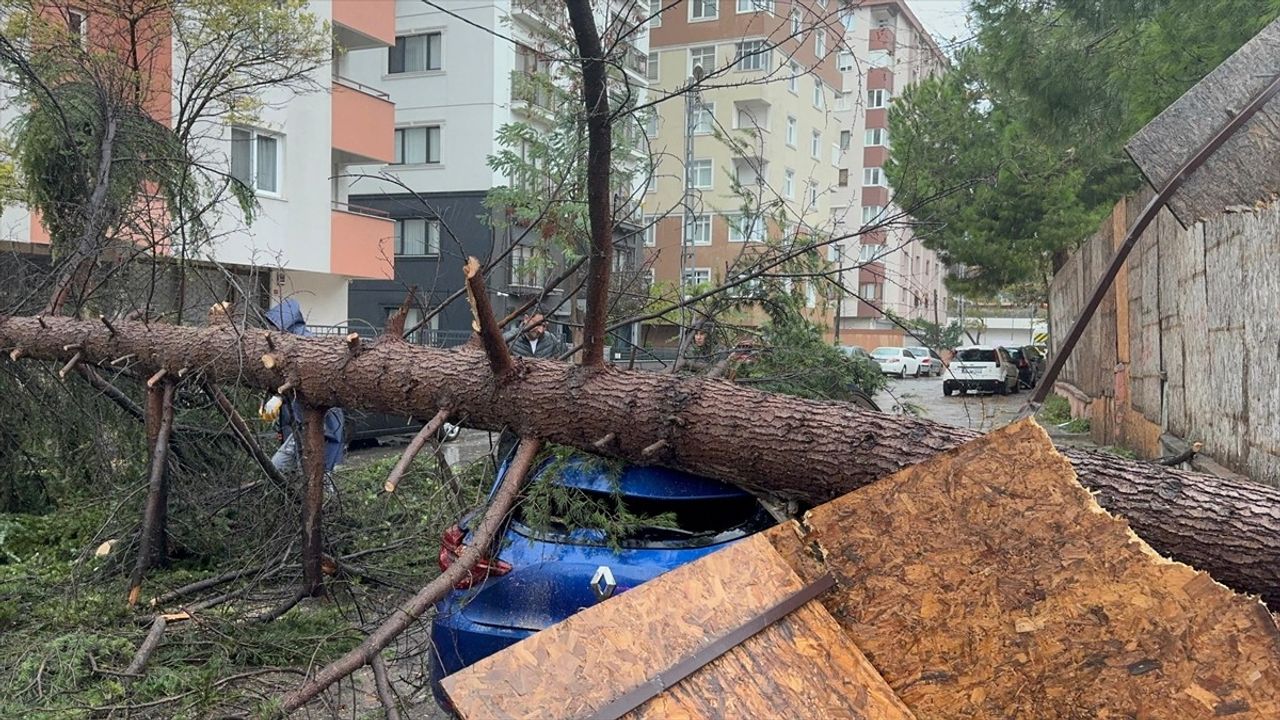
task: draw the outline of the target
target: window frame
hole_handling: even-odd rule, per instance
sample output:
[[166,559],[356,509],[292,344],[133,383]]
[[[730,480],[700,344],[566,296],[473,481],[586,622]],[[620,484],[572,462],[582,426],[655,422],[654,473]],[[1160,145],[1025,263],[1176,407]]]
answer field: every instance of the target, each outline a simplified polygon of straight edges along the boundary
[[[400,167],[416,167],[439,166],[443,165],[442,138],[442,124],[407,125],[395,128],[393,136],[393,161],[389,164]],[[405,162],[405,154],[404,139],[408,130],[425,130],[426,134],[425,148],[426,152],[425,160],[421,162]],[[431,161],[431,145],[432,130],[435,130],[436,144],[436,160]]]
[[[427,258],[440,256],[440,239],[441,224],[438,218],[401,218],[394,221],[393,238],[393,255],[397,258]],[[423,222],[423,253],[408,253],[404,252],[405,225],[410,222]]]
[[[693,23],[713,21],[719,19],[719,0],[690,0],[687,4],[689,9],[688,12],[688,22]],[[699,8],[705,11],[709,7],[712,14],[697,16],[694,11]]]
[[[709,284],[711,281],[711,268],[707,267],[692,267],[682,269],[681,277],[683,285]],[[697,279],[704,275],[706,279]]]
[[[714,181],[715,169],[714,160],[709,158],[696,158],[692,160],[689,170],[689,176],[688,183],[689,187],[700,190],[710,190],[714,189]],[[699,177],[705,169],[707,184],[699,184]]]
[[821,160],[822,134],[819,130],[813,130],[811,136],[811,144],[810,151],[812,159]]
[[[734,45],[734,64],[737,71],[742,72],[749,72],[768,71],[772,69],[772,63],[773,47],[765,40],[761,39],[737,40]],[[755,46],[759,49],[743,53],[746,45]]]
[[[694,107],[692,115],[692,126],[690,129],[691,135],[709,135],[714,134],[716,125],[715,112],[715,102],[700,102]],[[701,129],[703,126],[702,119],[706,119],[705,129]]]
[[646,215],[642,217],[643,228],[642,233],[642,247],[657,247],[657,228],[660,217],[656,215]]
[[650,51],[647,56],[646,69],[646,79],[652,83],[660,82],[660,61],[661,51]]
[[[87,47],[88,43],[89,21],[90,16],[88,10],[75,7],[67,7],[67,24],[68,32],[75,35],[79,42],[79,44],[82,48]],[[79,22],[73,30],[72,26],[72,16],[79,16]]]
[[[764,12],[773,14],[776,8],[776,4],[775,0],[736,0],[736,14],[748,14]],[[743,9],[744,4],[748,6],[747,9]]]
[[788,115],[786,118],[784,141],[787,146],[798,150],[798,122],[796,116]]
[[884,211],[884,207],[879,205],[864,205],[862,208],[862,221],[863,225],[878,221]]
[[[229,174],[233,178],[235,138],[235,131],[248,133],[249,161],[249,182],[245,184],[257,195],[272,198],[283,198],[284,176],[284,134],[266,131],[255,127],[240,125],[230,125],[232,153],[229,157]],[[270,190],[260,188],[258,184],[259,172],[258,150],[260,138],[271,139],[275,144],[275,188]],[[237,181],[244,182],[241,178],[235,178]]]
[[867,128],[864,133],[864,147],[888,147],[888,132],[887,128]]
[[867,109],[881,109],[886,108],[892,99],[887,89],[871,89],[867,91]]
[[[864,168],[863,187],[887,187],[887,183],[882,167],[868,167]],[[868,177],[874,177],[874,181],[869,182]]]
[[820,61],[825,57],[827,48],[826,37],[826,32],[825,28],[818,28],[814,30],[814,46],[816,58]]
[[650,18],[647,25],[651,28],[661,27],[662,23],[662,14],[665,9],[666,0],[649,0],[649,10]]
[[[388,61],[386,73],[387,77],[404,76],[413,76],[444,72],[443,31],[438,29],[419,31],[396,36],[394,44],[388,48]],[[419,69],[406,69],[407,50],[408,40],[421,37],[427,38],[427,45],[424,55],[426,67]],[[434,42],[435,54],[438,65],[434,67],[430,67],[433,45],[432,36],[437,37]],[[399,52],[400,70],[394,70],[397,50]],[[405,41],[403,48],[400,43],[401,39]]]
[[811,100],[814,108],[821,110],[825,109],[825,85],[820,78],[815,76]]
[[[687,240],[690,246],[709,246],[713,244],[713,236],[714,226],[712,213],[701,213],[699,214],[689,214],[684,217],[682,222],[684,233],[682,240]],[[706,228],[706,241],[699,241],[699,236],[696,230],[704,224]],[[690,232],[691,225],[695,232]]]
[[[765,218],[759,215],[754,215],[746,213],[737,213],[725,215],[729,230],[728,241],[732,243],[762,243],[766,241],[767,235]],[[750,234],[742,232],[745,220],[750,220]]]
[[850,72],[856,70],[857,64],[853,53],[847,50],[842,50],[837,53],[837,67],[840,72]]
[[794,200],[795,196],[795,184],[796,174],[794,170],[789,168],[785,168],[783,179],[783,193],[785,198],[789,200]]
[[717,62],[717,47],[714,43],[710,45],[704,45],[688,48],[688,63],[687,70],[689,76],[693,76],[695,66],[699,65],[695,60],[695,54],[705,54],[705,51],[710,50],[710,67],[703,66],[704,76],[716,70]]
[[799,9],[793,9],[790,15],[790,21],[791,37],[798,39],[803,30],[803,12]]
[[789,65],[790,75],[788,79],[788,89],[791,94],[798,96],[798,92],[799,78],[804,74],[802,66],[798,63],[794,61],[790,61]]

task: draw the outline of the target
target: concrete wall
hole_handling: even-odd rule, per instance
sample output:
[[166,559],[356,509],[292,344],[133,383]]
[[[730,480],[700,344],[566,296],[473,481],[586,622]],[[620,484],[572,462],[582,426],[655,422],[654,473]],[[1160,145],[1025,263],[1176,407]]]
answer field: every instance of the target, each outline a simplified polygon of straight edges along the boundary
[[[1096,441],[1126,445],[1149,457],[1163,453],[1162,435],[1204,444],[1204,454],[1235,471],[1272,485],[1280,482],[1280,388],[1275,381],[1280,372],[1280,315],[1280,258],[1274,251],[1275,239],[1280,233],[1280,204],[1273,203],[1253,211],[1220,215],[1184,230],[1165,209],[1140,240],[1059,378],[1080,393],[1074,405],[1090,417]],[[1147,196],[1120,202],[1111,216],[1055,276],[1049,294],[1055,340],[1061,340]]]

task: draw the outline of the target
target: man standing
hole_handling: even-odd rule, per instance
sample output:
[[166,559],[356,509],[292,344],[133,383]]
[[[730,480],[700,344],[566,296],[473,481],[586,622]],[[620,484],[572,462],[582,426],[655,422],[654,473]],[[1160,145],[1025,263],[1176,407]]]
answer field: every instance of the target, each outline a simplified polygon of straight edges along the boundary
[[553,333],[548,333],[544,314],[537,310],[533,310],[522,317],[520,331],[509,343],[509,351],[516,356],[543,359],[557,359],[566,351],[565,343]]
[[[296,398],[287,403],[280,395],[274,395],[260,408],[260,417],[265,421],[277,420],[283,443],[272,458],[273,465],[282,472],[292,472],[299,467],[300,449],[294,426],[302,419],[302,407]],[[333,492],[330,474],[344,456],[344,414],[340,408],[329,408],[324,417],[326,492]],[[310,336],[298,302],[290,297],[269,309],[266,315],[269,322],[277,329],[301,336]]]

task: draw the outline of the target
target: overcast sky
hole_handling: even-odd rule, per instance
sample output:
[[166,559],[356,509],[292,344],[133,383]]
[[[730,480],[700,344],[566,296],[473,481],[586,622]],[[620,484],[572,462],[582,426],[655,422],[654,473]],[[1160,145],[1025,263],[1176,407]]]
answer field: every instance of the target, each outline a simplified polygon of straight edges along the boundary
[[907,0],[907,4],[943,47],[944,51],[950,52],[951,48],[946,43],[953,38],[963,40],[969,36],[965,24],[965,14],[968,0]]

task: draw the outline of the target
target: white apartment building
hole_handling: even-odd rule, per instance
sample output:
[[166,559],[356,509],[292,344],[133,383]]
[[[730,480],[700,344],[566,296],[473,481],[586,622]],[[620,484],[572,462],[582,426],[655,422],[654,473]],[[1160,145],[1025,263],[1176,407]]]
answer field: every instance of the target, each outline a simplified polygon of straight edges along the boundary
[[[344,324],[348,318],[348,283],[357,278],[390,278],[393,273],[393,224],[386,216],[347,204],[339,175],[354,164],[392,161],[394,109],[386,95],[346,79],[342,72],[349,56],[365,49],[384,52],[395,43],[394,0],[312,0],[308,10],[331,25],[335,50],[333,64],[314,70],[313,79],[322,90],[301,95],[276,91],[263,93],[260,113],[251,125],[212,124],[204,129],[193,154],[253,187],[259,207],[252,224],[247,224],[232,198],[216,211],[211,245],[188,252],[174,242],[162,243],[170,254],[195,262],[214,261],[235,270],[257,268],[269,275],[270,301],[292,296],[300,301],[310,325]],[[48,245],[49,237],[38,215],[21,206],[5,208],[0,216],[0,239],[19,246]],[[117,41],[110,28],[116,19],[106,13],[96,15],[91,1],[87,10],[70,9],[70,20],[86,30],[86,41],[109,47]],[[176,48],[169,37],[170,54],[155,61],[152,71],[161,74],[181,65]],[[7,103],[0,110],[0,121],[7,123],[22,110]],[[170,121],[162,105],[150,111],[158,119]],[[69,6],[60,9],[66,17]]]
[[[395,222],[395,278],[354,283],[351,292],[351,314],[376,323],[403,300],[407,287],[416,286],[424,303],[434,305],[462,286],[461,267],[468,255],[486,259],[508,248],[517,232],[495,229],[483,200],[493,187],[510,184],[510,179],[489,165],[488,158],[505,149],[498,139],[502,127],[518,122],[546,128],[551,115],[549,93],[533,91],[525,77],[552,77],[559,50],[548,46],[547,33],[567,21],[562,0],[453,0],[433,6],[416,0],[396,1],[393,47],[352,52],[340,60],[340,74],[386,94],[395,105],[394,158],[388,163],[358,168],[367,175],[390,174],[397,182],[367,178],[353,179],[343,191],[352,203],[386,211]],[[531,250],[522,244],[513,251],[503,269],[490,275],[487,282],[497,313],[520,303],[521,295],[541,289],[541,279],[521,266]],[[646,91],[647,27],[626,42],[622,64],[628,81],[637,92]],[[465,336],[470,326],[470,311],[464,303],[455,303],[429,322],[444,344]],[[619,14],[628,19],[648,5],[634,0],[596,4],[598,29],[619,24]],[[416,325],[416,311],[408,320]]]
[[[882,167],[887,159],[891,145],[887,116],[889,103],[904,87],[946,69],[945,57],[905,0],[860,0],[842,12],[846,46],[837,57],[845,91],[836,100],[844,162],[832,204],[832,220],[839,233],[853,233],[866,224],[897,216],[902,210],[895,205]],[[846,265],[863,264],[859,271],[847,273],[842,283],[870,303],[851,296],[842,302],[838,319],[839,338],[847,344],[884,344],[889,336],[900,333],[896,325],[885,319],[877,307],[904,318],[946,322],[946,270],[935,254],[914,237],[905,218],[888,227],[847,241],[833,249],[833,258]]]

